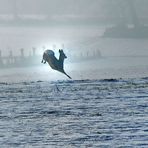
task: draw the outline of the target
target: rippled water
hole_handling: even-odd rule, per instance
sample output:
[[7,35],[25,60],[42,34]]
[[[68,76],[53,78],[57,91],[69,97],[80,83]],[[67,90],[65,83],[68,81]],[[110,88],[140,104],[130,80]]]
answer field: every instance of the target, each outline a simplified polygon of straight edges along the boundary
[[75,147],[100,147],[104,148],[113,147],[128,147],[130,148],[135,147],[140,148],[138,147],[144,148],[148,147],[148,78],[140,78],[136,79],[113,79],[91,80],[56,81],[37,81],[13,83],[0,83],[0,143],[1,147],[39,147],[37,148],[46,147],[62,147],[66,148]]

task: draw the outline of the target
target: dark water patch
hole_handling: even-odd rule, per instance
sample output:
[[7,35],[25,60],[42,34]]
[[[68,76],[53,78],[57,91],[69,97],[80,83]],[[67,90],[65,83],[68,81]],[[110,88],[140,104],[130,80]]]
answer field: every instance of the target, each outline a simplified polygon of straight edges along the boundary
[[9,85],[9,83],[5,82],[0,82],[0,85]]
[[15,92],[13,90],[13,93],[22,93],[25,92],[21,89],[16,89]]
[[102,141],[108,141],[113,140],[113,136],[111,135],[112,136],[108,135],[103,135],[98,138]]
[[53,110],[51,111],[42,111],[41,110],[40,115],[46,116],[47,115],[59,116],[62,116],[73,115],[73,112],[69,111]]
[[18,83],[16,84],[20,84],[27,85],[36,84],[44,82],[45,81],[38,80],[36,81],[27,81],[26,83],[26,81]]
[[93,82],[93,80],[87,79],[84,79],[80,80],[76,80],[70,81],[66,81],[66,83],[85,83],[88,82],[86,83]]
[[142,77],[144,78],[140,78],[144,80],[148,80],[148,77]]
[[56,81],[52,81],[51,84],[79,84],[88,83],[92,83],[100,80],[87,79],[83,79],[81,80],[66,80],[60,81],[62,80]]
[[127,81],[121,78],[117,79],[116,79],[110,78],[112,79],[88,79],[76,80],[64,81],[67,83],[93,83],[106,82],[127,82]]
[[[76,84],[91,83],[89,84],[94,83],[104,82],[108,83],[121,82],[123,83],[124,82],[130,83],[134,85],[136,85],[136,83],[140,83],[140,80],[147,80],[148,78],[146,77],[147,78],[132,79],[134,78],[129,79],[125,79],[121,78],[117,79],[112,78],[108,79],[89,79],[73,80],[63,80],[51,81],[47,83],[52,84]],[[46,83],[48,82],[46,81],[39,80],[35,81],[27,81],[15,83],[0,82],[0,86],[2,84],[8,85],[13,84],[19,84],[28,85],[42,83]]]
[[40,83],[44,82],[45,81],[38,80],[38,81],[35,82]]
[[148,96],[143,96],[145,95],[141,96],[134,96],[137,98],[142,98],[140,99],[147,98],[148,98]]
[[1,115],[0,116],[1,121],[2,120],[7,120],[11,118],[9,116]]
[[97,112],[98,113],[92,113],[91,116],[94,117],[102,116],[102,114]]
[[148,129],[147,129],[143,130],[143,131],[148,133]]
[[103,79],[99,81],[102,82],[118,82],[123,79]]
[[32,83],[28,82],[21,82],[21,84],[26,85],[30,85]]
[[10,88],[6,90],[5,89],[5,94],[10,93],[12,94],[17,93],[23,93],[23,90],[18,88]]
[[85,142],[85,141],[89,142],[90,140],[90,142],[95,141],[93,142],[98,141],[106,141],[106,142],[114,139],[112,138],[114,137],[107,135],[102,135],[98,134],[100,135],[94,135],[86,136],[74,139],[72,142],[73,143],[77,143],[81,144]]
[[[144,108],[148,109],[148,104],[143,104],[139,105],[136,106],[138,110],[138,108],[141,109],[141,108],[146,109]],[[147,112],[148,112],[148,111],[147,110]]]
[[71,116],[76,114],[71,111],[62,111],[58,110],[44,111],[34,111],[36,110],[32,111],[22,112],[18,114],[13,118],[32,118],[30,119],[34,118],[49,117],[49,116],[51,117],[55,116],[53,117],[58,117]]
[[148,147],[148,143],[138,143],[140,144],[136,144],[135,147],[139,147],[146,148]]

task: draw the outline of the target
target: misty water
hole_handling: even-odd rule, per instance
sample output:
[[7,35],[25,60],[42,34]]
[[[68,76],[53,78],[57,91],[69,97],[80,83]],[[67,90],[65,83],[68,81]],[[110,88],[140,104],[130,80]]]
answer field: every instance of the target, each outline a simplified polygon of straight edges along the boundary
[[[65,71],[73,78],[70,80],[64,75],[51,69],[48,64],[41,64],[42,53],[38,60],[38,66],[23,67],[17,68],[0,68],[0,143],[1,147],[38,147],[36,148],[45,147],[49,148],[60,147],[66,148],[73,147],[100,147],[104,148],[113,147],[139,147],[144,148],[148,147],[148,105],[148,60],[147,53],[148,43],[146,39],[107,39],[96,36],[98,29],[89,30],[85,29],[79,33],[80,29],[68,30],[65,34],[65,41],[69,38],[69,42],[65,44],[66,48],[64,51],[68,57],[65,61]],[[71,61],[69,54],[70,53],[71,57],[76,54],[80,55],[83,50],[84,55],[88,50],[91,55],[94,49],[99,49],[102,56],[97,59],[86,60]],[[28,38],[28,34],[22,38],[14,38],[13,42],[15,46],[21,47],[24,40]],[[42,35],[38,38],[39,32],[34,39],[34,32],[29,39],[39,43],[39,48],[42,52],[40,40],[44,35]],[[43,43],[48,47],[53,47],[48,42],[47,38],[50,39],[54,38],[55,42],[58,34],[50,36],[50,38],[45,36],[46,40]],[[57,48],[61,48],[61,41],[57,39]],[[18,54],[18,49],[13,52]],[[61,30],[62,33],[67,30]],[[59,56],[57,51],[56,56]],[[29,50],[24,51],[29,52]]]
[[148,80],[147,76],[148,72],[148,61],[147,57],[101,57],[100,59],[73,63],[65,62],[65,70],[73,79],[69,80],[66,76],[58,72],[52,70],[47,64],[28,68],[21,68],[1,69],[0,78],[0,145],[3,147],[52,147],[68,147],[100,147],[104,148],[111,147],[137,147],[146,148],[148,145],[148,116],[147,118],[148,110]]
[[[148,42],[147,35],[148,31],[147,4],[146,0],[118,0],[110,0],[83,0],[79,1],[69,0],[28,0],[24,1],[14,0],[1,0],[0,3],[0,148],[84,148],[148,148]],[[62,48],[68,57],[64,62],[64,69],[73,79],[68,79],[65,75],[51,69],[48,64],[41,64],[43,50],[50,49],[54,50],[56,57],[60,56],[58,50]],[[108,38],[109,36],[116,38]]]

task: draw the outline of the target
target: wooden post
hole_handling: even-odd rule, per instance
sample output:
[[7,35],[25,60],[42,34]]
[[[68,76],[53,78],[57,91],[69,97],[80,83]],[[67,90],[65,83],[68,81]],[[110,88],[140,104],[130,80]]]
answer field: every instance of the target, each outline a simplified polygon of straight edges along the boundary
[[36,54],[36,48],[34,47],[32,48],[33,52],[33,56],[37,55]]
[[20,49],[21,53],[21,57],[25,58],[24,57],[24,49],[22,48]]

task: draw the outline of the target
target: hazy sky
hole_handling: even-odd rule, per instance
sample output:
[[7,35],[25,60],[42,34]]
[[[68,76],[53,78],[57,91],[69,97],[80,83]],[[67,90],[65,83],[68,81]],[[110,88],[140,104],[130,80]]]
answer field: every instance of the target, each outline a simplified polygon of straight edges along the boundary
[[[9,50],[13,50],[16,54],[20,48],[24,47],[28,53],[31,48],[35,46],[42,52],[42,46],[46,46],[47,48],[51,48],[53,44],[56,44],[59,49],[63,43],[72,42],[76,40],[82,40],[90,37],[94,37],[99,35],[102,27],[107,24],[117,23],[124,17],[126,18],[128,23],[130,23],[130,19],[128,1],[130,0],[0,0],[0,41],[1,43],[0,48],[3,52],[7,54]],[[136,10],[141,22],[147,23],[148,15],[147,17],[148,9],[148,0],[133,0]],[[83,49],[87,48],[86,47],[84,42]],[[78,43],[77,47],[78,49],[80,45]],[[101,45],[105,45],[104,41]],[[103,26],[98,26],[101,24]]]
[[[24,15],[45,15],[54,20],[55,19],[74,18],[74,17],[81,18],[97,17],[101,19],[103,17],[115,17],[120,16],[120,13],[124,11],[128,11],[128,6],[127,1],[130,1],[128,0],[0,0],[0,14],[2,15],[15,14],[23,16]],[[147,11],[148,1],[146,0],[132,0],[135,4],[136,10],[140,17],[147,17]]]

